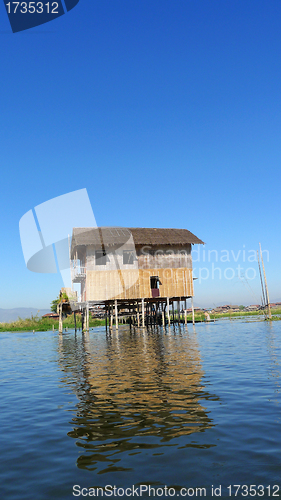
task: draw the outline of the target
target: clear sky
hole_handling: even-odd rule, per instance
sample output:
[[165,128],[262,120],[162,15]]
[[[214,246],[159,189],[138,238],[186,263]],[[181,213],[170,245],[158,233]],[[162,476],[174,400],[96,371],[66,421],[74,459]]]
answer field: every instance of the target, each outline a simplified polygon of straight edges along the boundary
[[[220,303],[247,304],[260,302],[259,278],[251,279],[258,264],[248,260],[261,242],[267,253],[265,263],[271,300],[281,300],[280,279],[280,224],[281,96],[281,5],[280,0],[148,0],[80,0],[79,4],[67,14],[47,24],[16,34],[12,33],[4,5],[0,3],[0,79],[1,251],[1,308],[25,306],[44,308],[57,296],[62,283],[60,275],[37,274],[26,270],[19,237],[19,219],[30,209],[52,198],[78,189],[87,188],[97,224],[136,227],[164,227],[187,228],[205,242],[205,260],[195,254],[194,275],[202,278],[195,281],[195,303],[207,306]],[[212,277],[212,264],[221,270],[214,271]],[[214,250],[209,259],[208,250]]]

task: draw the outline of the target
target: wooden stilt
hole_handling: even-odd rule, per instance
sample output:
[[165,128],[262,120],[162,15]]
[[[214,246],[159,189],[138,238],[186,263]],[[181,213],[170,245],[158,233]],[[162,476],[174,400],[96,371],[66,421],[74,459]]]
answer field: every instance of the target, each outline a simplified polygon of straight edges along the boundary
[[193,299],[193,295],[191,298],[192,313],[192,320],[194,326],[195,323],[194,308]]
[[178,322],[180,325],[180,301],[177,302],[178,314]]
[[62,333],[63,331],[63,327],[62,312],[62,303],[60,303],[59,306],[59,333]]
[[85,309],[83,308],[81,316],[81,321],[82,333],[85,329]]
[[118,329],[118,308],[117,299],[115,299],[115,325],[117,331]]
[[86,310],[86,331],[89,332],[89,303],[87,303]]
[[133,324],[135,327],[136,323],[135,310],[135,306],[136,305],[132,304],[132,312]]
[[110,328],[112,331],[113,327],[113,305],[108,306],[110,307]]
[[107,332],[107,326],[108,328],[107,321],[107,307],[105,304],[105,324],[106,330]]
[[136,305],[137,309],[137,324],[138,328],[140,327],[140,323],[139,312],[139,304],[137,301]]
[[132,325],[131,308],[131,305],[130,303],[128,308],[129,310],[129,320],[130,330]]
[[173,323],[173,325],[175,320],[174,309],[174,301],[172,301],[172,309]]
[[185,326],[187,323],[187,301],[185,298],[185,309],[184,313],[185,321]]
[[144,300],[142,297],[142,326],[144,329],[145,325],[145,311],[144,304]]
[[164,328],[165,324],[165,317],[163,303],[162,305],[162,325]]
[[76,319],[76,313],[74,310],[74,324],[75,334],[77,332]]
[[169,327],[170,325],[170,314],[169,305],[170,307],[169,303],[169,299],[167,296],[167,309],[168,323]]

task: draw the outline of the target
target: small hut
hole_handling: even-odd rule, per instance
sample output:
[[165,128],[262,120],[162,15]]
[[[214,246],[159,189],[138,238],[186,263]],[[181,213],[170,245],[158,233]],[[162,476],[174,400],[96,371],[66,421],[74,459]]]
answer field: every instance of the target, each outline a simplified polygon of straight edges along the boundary
[[87,304],[102,303],[109,315],[113,315],[113,304],[115,308],[115,316],[117,320],[118,309],[133,311],[138,317],[139,305],[141,305],[141,314],[144,322],[144,317],[153,310],[155,314],[160,311],[165,314],[167,305],[168,318],[169,322],[169,306],[176,301],[179,303],[194,296],[193,287],[191,248],[193,244],[203,244],[203,241],[186,229],[133,228],[100,227],[96,228],[73,228],[71,251],[71,263],[72,283],[81,283],[81,302]]

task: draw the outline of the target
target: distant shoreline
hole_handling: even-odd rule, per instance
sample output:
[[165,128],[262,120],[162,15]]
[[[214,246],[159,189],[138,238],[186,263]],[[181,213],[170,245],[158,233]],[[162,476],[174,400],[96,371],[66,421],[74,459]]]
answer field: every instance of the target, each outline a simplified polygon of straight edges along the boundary
[[[40,318],[36,316],[24,319],[19,318],[15,321],[8,323],[0,323],[0,333],[9,332],[17,332],[34,331],[38,332],[47,331],[57,331],[59,326],[59,322],[50,318]],[[210,314],[211,319],[247,317],[254,316],[258,316],[265,319],[264,311],[249,311],[245,312],[241,311],[239,312],[230,312]],[[105,319],[90,318],[89,325],[90,328],[105,325]],[[68,316],[63,322],[63,328],[74,329],[74,323],[73,316]],[[205,322],[205,317],[204,312],[195,313],[195,320]],[[281,314],[281,308],[276,309],[272,309],[273,320],[281,319],[275,315]],[[76,325],[78,330],[82,328],[81,321],[78,315],[77,317]],[[188,314],[186,319],[190,322],[192,319],[192,315]],[[181,320],[184,320],[184,315],[181,313]]]

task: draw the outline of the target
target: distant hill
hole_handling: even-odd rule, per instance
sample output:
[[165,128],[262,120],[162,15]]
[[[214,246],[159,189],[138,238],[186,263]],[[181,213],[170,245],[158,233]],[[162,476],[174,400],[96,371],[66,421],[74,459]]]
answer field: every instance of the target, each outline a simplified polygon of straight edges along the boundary
[[18,318],[19,317],[23,319],[31,317],[31,315],[35,316],[37,315],[40,317],[47,313],[51,312],[50,309],[42,309],[40,310],[36,308],[22,308],[18,307],[20,308],[6,309],[1,309],[0,307],[0,322],[11,322],[17,320]]

